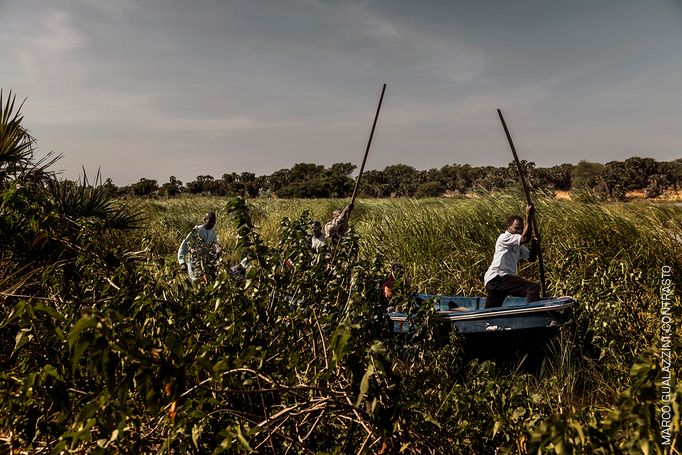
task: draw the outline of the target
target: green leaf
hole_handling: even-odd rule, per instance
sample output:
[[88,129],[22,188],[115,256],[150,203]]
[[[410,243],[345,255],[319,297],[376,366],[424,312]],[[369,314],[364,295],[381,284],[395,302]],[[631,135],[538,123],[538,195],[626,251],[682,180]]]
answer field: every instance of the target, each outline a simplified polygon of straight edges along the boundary
[[253,450],[250,446],[247,440],[244,436],[241,430],[241,425],[236,425],[237,438],[245,449],[249,452],[253,452]]
[[17,352],[20,348],[29,342],[33,340],[33,336],[29,327],[20,329],[15,338],[15,346],[13,350],[12,355]]
[[70,332],[67,338],[68,342],[70,348],[72,348],[79,338],[81,332],[86,329],[92,327],[96,326],[98,322],[96,318],[92,315],[88,315],[83,317],[78,321]]
[[650,448],[650,441],[646,439],[641,439],[639,442],[640,449],[644,455],[648,455],[651,453]]
[[76,345],[75,349],[73,349],[72,366],[72,374],[76,374],[75,373],[79,364],[80,359],[85,351],[90,345],[90,341],[82,341]]
[[0,324],[0,329],[4,328],[10,323],[23,315],[25,311],[26,307],[26,301],[22,300],[13,307],[11,312],[7,318]]
[[50,316],[58,320],[64,320],[64,318],[62,314],[58,312],[55,308],[48,306],[42,303],[38,303],[33,306],[34,311],[38,311],[46,313]]
[[512,414],[512,420],[516,421],[517,420],[525,415],[525,409],[522,407],[516,407]]
[[48,364],[43,367],[44,372],[48,375],[57,378],[59,377],[58,370],[53,366],[49,364]]
[[196,449],[199,449],[199,446],[198,441],[200,436],[203,431],[203,425],[199,426],[195,424],[192,429],[192,441]]
[[375,371],[373,364],[370,364],[367,369],[361,380],[359,394],[356,402],[356,406],[359,406],[369,389],[369,381],[371,377]]
[[171,351],[177,358],[182,359],[183,357],[183,346],[181,341],[173,334],[169,334],[166,338],[165,342],[168,347]]
[[330,342],[330,349],[332,350],[333,358],[332,364],[329,366],[333,371],[347,353],[346,347],[351,335],[350,325],[345,318],[337,327],[332,336]]
[[494,437],[502,426],[504,422],[500,420],[496,420],[493,429],[493,437]]

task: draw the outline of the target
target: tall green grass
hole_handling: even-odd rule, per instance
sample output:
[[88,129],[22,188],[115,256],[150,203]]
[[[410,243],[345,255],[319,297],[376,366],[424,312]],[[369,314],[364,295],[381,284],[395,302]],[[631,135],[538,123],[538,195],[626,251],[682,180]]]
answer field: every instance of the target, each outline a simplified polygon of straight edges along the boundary
[[[655,278],[663,264],[679,267],[682,257],[682,208],[648,203],[626,204],[588,204],[544,198],[536,201],[538,223],[543,237],[543,247],[549,294],[558,295],[579,293],[612,295],[611,286],[622,287],[622,282],[636,281],[636,289],[651,292],[657,288]],[[511,214],[522,214],[525,204],[517,195],[492,194],[479,199],[376,200],[370,199],[357,201],[350,225],[362,236],[361,251],[365,256],[383,255],[388,262],[402,262],[413,275],[413,282],[418,291],[437,293],[483,294],[482,277],[490,262],[496,237],[504,230],[506,217]],[[224,246],[233,248],[236,231],[225,210],[228,199],[201,197],[144,202],[150,228],[147,233],[153,249],[163,254],[172,254],[191,227],[201,222],[206,211],[211,210],[218,214],[217,233]],[[282,218],[297,218],[306,209],[312,217],[326,223],[335,208],[343,207],[345,200],[265,200],[258,199],[249,201],[257,228],[265,241],[274,241]],[[537,262],[521,266],[520,273],[530,278],[539,277]],[[632,296],[621,295],[624,300]]]
[[[404,338],[388,333],[378,291],[390,262],[401,261],[413,280],[399,280],[395,293],[406,303],[411,292],[483,294],[482,278],[508,214],[523,212],[523,200],[515,194],[491,194],[472,200],[358,200],[351,222],[352,230],[339,247],[311,257],[306,230],[312,218],[325,221],[345,200],[252,200],[248,211],[241,200],[206,198],[143,201],[146,229],[121,236],[107,236],[87,218],[80,219],[78,244],[51,243],[59,261],[39,269],[44,280],[35,299],[25,297],[35,286],[23,281],[21,293],[12,289],[0,328],[8,346],[0,379],[0,431],[12,430],[8,447],[78,452],[101,445],[102,450],[208,452],[227,450],[261,451],[266,445],[332,453],[392,453],[404,449],[409,453],[562,453],[623,453],[657,438],[658,453],[662,453],[656,406],[657,377],[661,371],[659,300],[661,266],[669,266],[679,290],[681,208],[648,204],[595,204],[538,199],[536,203],[542,233],[550,294],[570,294],[576,298],[575,323],[550,346],[540,371],[466,359],[457,333],[444,346],[434,309],[424,305],[413,310],[417,329]],[[218,213],[217,235],[234,263],[244,254],[253,260],[242,282],[222,272],[206,285],[194,284],[176,270],[175,252],[182,238],[209,210]],[[682,325],[676,325],[670,371],[679,378]],[[35,245],[42,231],[13,230],[21,245]],[[26,208],[19,204],[2,218],[23,228]],[[537,279],[537,262],[522,266],[521,275]],[[288,256],[297,264],[294,272],[281,265]],[[681,300],[675,296],[674,317],[679,321]],[[8,192],[5,198],[22,202],[25,195]],[[682,389],[677,381],[674,396],[682,404]]]
[[[657,335],[660,276],[661,266],[670,265],[679,285],[682,268],[682,207],[649,203],[583,203],[543,197],[535,201],[538,225],[540,229],[549,295],[572,295],[579,303],[576,313],[580,330],[590,338],[590,348],[599,350],[595,355],[611,357],[623,376],[627,375],[627,367],[638,353]],[[485,295],[482,278],[491,260],[496,237],[504,230],[507,215],[523,213],[525,203],[519,194],[493,193],[477,199],[364,199],[357,202],[349,225],[361,236],[360,255],[370,258],[380,255],[386,263],[401,262],[406,267],[415,291],[442,294]],[[226,213],[226,198],[199,197],[144,202],[150,228],[147,234],[150,247],[172,259],[183,236],[210,209],[218,214],[217,232],[232,261],[239,261],[239,255],[234,249],[236,232],[234,223]],[[275,242],[277,230],[283,218],[298,218],[306,209],[312,217],[326,223],[334,209],[344,207],[346,200],[294,200],[256,199],[249,202],[257,229],[266,241]],[[539,280],[538,262],[521,264],[519,273],[526,278]]]

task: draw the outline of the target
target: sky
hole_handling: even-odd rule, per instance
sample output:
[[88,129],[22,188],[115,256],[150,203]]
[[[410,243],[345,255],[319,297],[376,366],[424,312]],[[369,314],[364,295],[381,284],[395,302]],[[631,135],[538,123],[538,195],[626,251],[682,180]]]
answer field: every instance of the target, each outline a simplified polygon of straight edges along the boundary
[[98,173],[122,186],[150,177],[164,184],[172,175],[186,183],[200,176],[249,171],[261,176],[298,163],[331,164],[344,161],[361,164],[383,82],[387,87],[366,170],[401,163],[420,169],[439,168],[450,163],[505,166],[513,159],[496,111],[501,108],[521,158],[543,167],[583,160],[605,162],[637,156],[666,161],[682,158],[682,0],[540,0],[536,1],[276,0],[114,0],[0,0],[0,88],[24,100],[24,124],[38,141],[38,156],[51,151],[64,156],[53,168],[69,179]]

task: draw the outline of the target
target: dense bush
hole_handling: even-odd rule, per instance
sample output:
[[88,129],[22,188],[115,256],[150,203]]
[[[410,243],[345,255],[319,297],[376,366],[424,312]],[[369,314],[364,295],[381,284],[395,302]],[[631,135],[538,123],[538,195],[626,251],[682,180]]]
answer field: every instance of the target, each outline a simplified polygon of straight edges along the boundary
[[[279,452],[312,453],[679,453],[682,394],[679,348],[682,326],[675,324],[670,359],[658,349],[661,265],[669,265],[679,290],[681,219],[679,209],[646,205],[563,204],[543,198],[537,203],[548,261],[550,291],[575,295],[579,303],[572,332],[561,333],[539,371],[469,359],[455,333],[445,343],[432,305],[412,306],[409,295],[415,290],[471,294],[482,292],[480,281],[501,223],[509,212],[521,210],[517,196],[495,194],[471,201],[359,201],[351,229],[340,245],[314,255],[309,249],[311,219],[324,219],[340,202],[261,201],[196,199],[125,205],[114,199],[107,186],[59,182],[33,159],[32,141],[11,114],[0,123],[1,223],[4,238],[0,248],[0,437],[3,451],[46,453],[159,453]],[[174,254],[185,231],[210,208],[219,212],[219,234],[231,260],[247,258],[250,262],[243,280],[228,273],[228,262],[218,262],[213,278],[196,284],[177,272]],[[388,262],[402,261],[411,280],[398,280],[395,304],[409,309],[418,329],[403,337],[389,333],[378,295]],[[669,373],[672,423],[670,445],[664,445],[659,393],[666,381],[663,368]],[[673,293],[672,319],[680,321],[680,298]],[[521,271],[534,275],[536,264]]]

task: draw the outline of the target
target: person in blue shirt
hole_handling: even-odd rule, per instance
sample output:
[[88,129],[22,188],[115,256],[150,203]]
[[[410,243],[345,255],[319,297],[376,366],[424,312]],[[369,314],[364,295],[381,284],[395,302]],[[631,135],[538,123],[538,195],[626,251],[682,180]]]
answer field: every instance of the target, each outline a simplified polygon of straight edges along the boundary
[[193,281],[197,279],[198,273],[206,273],[205,266],[202,268],[202,261],[206,261],[211,254],[219,254],[221,251],[214,228],[216,221],[216,216],[214,212],[206,212],[203,225],[196,225],[185,238],[179,247],[177,256],[181,271],[187,272]]

